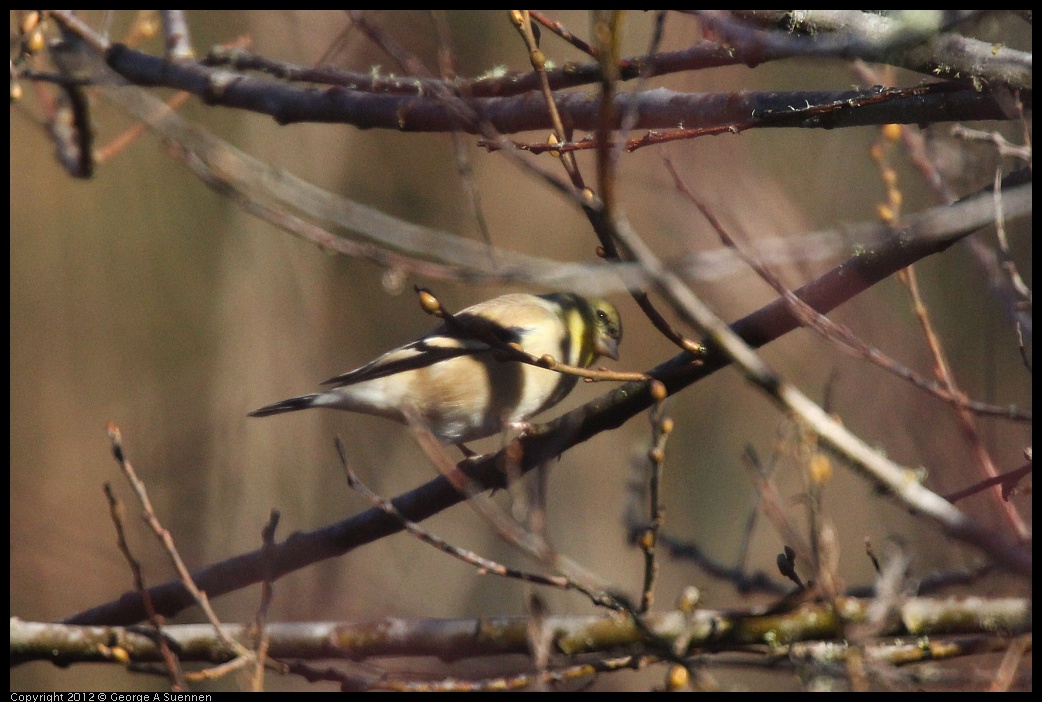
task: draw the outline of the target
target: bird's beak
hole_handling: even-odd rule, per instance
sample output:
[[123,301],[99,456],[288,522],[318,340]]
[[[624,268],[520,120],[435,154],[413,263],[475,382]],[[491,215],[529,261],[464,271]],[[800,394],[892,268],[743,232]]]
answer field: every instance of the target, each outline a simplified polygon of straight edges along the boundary
[[616,361],[619,361],[619,340],[615,338],[603,338],[598,340],[596,346],[596,350],[599,355],[608,357]]

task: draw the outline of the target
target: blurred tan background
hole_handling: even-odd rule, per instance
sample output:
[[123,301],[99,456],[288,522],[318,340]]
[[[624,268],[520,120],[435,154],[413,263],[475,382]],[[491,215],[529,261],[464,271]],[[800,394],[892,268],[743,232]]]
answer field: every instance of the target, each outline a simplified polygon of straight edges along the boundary
[[[399,286],[372,263],[331,256],[252,217],[206,187],[147,134],[84,182],[69,178],[55,161],[30,84],[26,99],[11,109],[11,615],[31,620],[55,620],[116,597],[133,585],[115,540],[101,486],[111,481],[128,508],[129,539],[151,585],[174,577],[165,557],[137,518],[138,509],[111,456],[105,425],[114,420],[122,429],[126,450],[189,565],[195,568],[256,548],[270,509],[282,511],[279,536],[319,528],[367,508],[345,485],[332,443],[343,436],[354,468],[376,492],[394,497],[435,475],[403,427],[380,419],[317,410],[264,419],[247,419],[249,409],[314,389],[317,384],[431,328],[411,292],[413,283],[430,287],[453,309],[512,290],[407,278]],[[710,229],[674,189],[661,158],[667,153],[689,184],[744,241],[791,236],[873,218],[884,189],[867,151],[878,129],[763,130],[644,149],[623,156],[618,192],[636,229],[665,257],[720,248]],[[364,131],[342,125],[278,125],[266,117],[206,107],[193,98],[179,112],[254,156],[322,187],[410,221],[477,238],[448,136]],[[719,561],[736,562],[744,525],[756,499],[741,458],[747,445],[766,458],[792,433],[784,417],[733,370],[725,370],[668,401],[677,428],[667,447],[664,490],[667,533],[698,542]],[[382,617],[461,617],[524,613],[525,585],[484,575],[401,534],[279,580],[272,620],[364,620]],[[928,485],[944,494],[979,479],[951,410],[908,385],[801,330],[764,349],[768,362],[817,401],[831,382],[830,406],[848,427],[904,465],[929,467]],[[549,533],[556,547],[636,598],[642,582],[642,555],[626,544],[622,513],[633,458],[643,456],[651,439],[647,420],[640,417],[575,449],[550,467]],[[958,246],[918,266],[927,301],[961,387],[976,400],[1030,407],[1030,385],[1009,327],[966,250]],[[497,154],[486,154],[466,138],[494,244],[561,260],[593,261],[594,236],[574,206]],[[840,537],[842,577],[852,586],[874,579],[862,545],[867,537],[883,552],[895,535],[910,547],[915,575],[970,562],[977,555],[953,546],[838,465],[824,503]],[[320,60],[348,23],[338,13],[188,13],[197,52],[247,33],[259,54],[307,65]],[[930,359],[902,285],[891,279],[837,311],[833,317],[921,373],[930,373]],[[791,60],[754,69],[734,68],[660,78],[648,84],[682,90],[843,89],[859,81],[839,61],[826,68]],[[463,75],[477,75],[498,66],[527,71],[527,57],[504,12],[449,13]],[[163,684],[110,667],[31,664],[12,670],[12,690],[134,689]],[[461,505],[425,523],[436,535],[510,565],[530,565]],[[627,328],[618,369],[644,370],[675,354],[625,295],[615,295]],[[689,566],[663,557],[656,607],[667,608],[687,583],[701,587],[706,607],[747,606],[753,602]],[[752,272],[693,286],[730,322],[774,298]],[[977,423],[1000,470],[1020,466],[1030,427],[982,418]],[[373,18],[431,65],[435,46],[425,14],[375,13]],[[400,71],[355,32],[329,60],[342,69]],[[782,540],[761,517],[746,564],[772,573]],[[893,157],[909,214],[936,204],[897,149]],[[799,468],[785,459],[775,475],[793,521],[805,524]],[[252,618],[260,588],[216,599],[216,610],[228,622]],[[101,144],[133,124],[125,115],[99,101],[92,112]],[[577,595],[540,591],[554,614],[593,612],[592,605]],[[697,39],[695,22],[673,16],[667,26],[665,48],[685,47]],[[646,50],[650,16],[628,16],[626,56]],[[837,264],[839,259],[778,269],[793,288]],[[1031,277],[1029,228],[1018,222],[1009,231],[1023,275]],[[544,32],[544,48],[558,63],[582,56]],[[978,188],[993,177],[989,150],[977,149],[981,168],[967,174]],[[962,506],[997,527],[991,500],[979,495]],[[603,687],[647,687],[635,672],[602,679]],[[589,33],[585,13],[552,13],[576,33]],[[608,388],[581,386],[551,417]],[[1011,138],[1017,141],[1021,125],[991,125]],[[294,679],[270,679],[271,688],[306,686]],[[112,31],[117,39],[130,17],[119,13]],[[581,155],[579,164],[593,180],[593,160]],[[194,609],[176,621],[198,621]],[[1030,499],[1017,502],[1030,519]],[[515,138],[543,142],[544,133]]]

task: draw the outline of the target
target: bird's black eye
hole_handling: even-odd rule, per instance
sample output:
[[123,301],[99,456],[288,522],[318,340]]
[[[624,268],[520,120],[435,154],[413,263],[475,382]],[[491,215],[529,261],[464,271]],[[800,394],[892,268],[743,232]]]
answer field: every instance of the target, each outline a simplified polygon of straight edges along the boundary
[[607,321],[607,317],[606,313],[602,310],[597,310],[596,312],[597,316],[600,321]]

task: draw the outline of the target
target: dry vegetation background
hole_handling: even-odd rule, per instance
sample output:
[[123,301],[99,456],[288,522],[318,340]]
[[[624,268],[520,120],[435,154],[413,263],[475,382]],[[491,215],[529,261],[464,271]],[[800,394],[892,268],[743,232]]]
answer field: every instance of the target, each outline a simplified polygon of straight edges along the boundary
[[[371,262],[329,254],[248,214],[204,184],[147,133],[112,157],[88,181],[71,178],[56,162],[44,127],[46,90],[25,82],[26,97],[11,109],[11,614],[26,620],[54,621],[119,596],[133,586],[115,539],[101,484],[110,481],[127,504],[129,538],[150,585],[175,577],[165,556],[136,518],[138,509],[114,462],[104,427],[113,420],[159,514],[192,569],[256,549],[271,508],[281,511],[280,537],[322,527],[369,507],[345,483],[332,440],[342,436],[354,470],[380,495],[395,496],[436,476],[405,428],[379,419],[321,410],[250,420],[248,410],[299,393],[429,329],[433,321],[417,307],[412,285],[427,285],[453,310],[498,294],[539,287],[477,285],[396,274]],[[617,180],[618,202],[643,238],[665,259],[722,249],[712,229],[674,186],[663,157],[742,242],[782,240],[821,230],[874,220],[887,192],[869,152],[881,130],[872,126],[846,129],[765,129],[684,141],[622,154]],[[772,479],[790,520],[806,530],[805,490],[793,423],[735,370],[727,368],[666,401],[676,427],[667,446],[662,491],[668,536],[699,544],[713,559],[780,578],[774,560],[786,542],[761,514],[747,538],[747,521],[759,504],[746,457],[749,447],[775,467]],[[407,221],[480,240],[448,133],[405,133],[332,124],[278,125],[268,116],[207,106],[193,97],[178,113],[273,167]],[[475,617],[526,613],[527,584],[488,576],[400,533],[277,580],[270,621],[358,621],[388,617]],[[782,375],[901,465],[927,468],[926,485],[943,496],[981,480],[971,448],[950,406],[802,329],[767,346],[762,356]],[[555,547],[633,598],[641,591],[644,556],[627,542],[623,513],[635,463],[642,463],[653,436],[643,414],[574,448],[548,467],[547,530]],[[1031,410],[1030,383],[1014,330],[966,247],[959,245],[916,266],[925,301],[959,386],[973,399]],[[913,578],[979,564],[983,554],[949,539],[837,462],[821,504],[838,537],[839,573],[845,586],[869,586],[876,578],[864,540],[884,556],[904,548]],[[597,241],[580,209],[536,177],[463,137],[494,245],[563,261],[594,262]],[[197,51],[246,36],[259,56],[393,75],[403,71],[338,12],[192,12],[187,15]],[[807,58],[679,73],[650,79],[645,87],[691,92],[838,89],[865,84],[846,61]],[[893,276],[840,308],[831,317],[926,376],[933,363],[904,285]],[[527,52],[504,12],[448,13],[461,76],[530,69]],[[12,690],[113,690],[165,685],[110,665],[53,666],[39,661],[12,669]],[[655,608],[668,609],[685,585],[698,585],[705,608],[745,608],[770,602],[774,595],[739,595],[732,584],[662,552]],[[425,522],[431,532],[510,566],[533,567],[471,510],[458,505]],[[746,267],[691,283],[723,320],[732,321],[775,299],[775,293]],[[998,157],[992,144],[956,142],[942,122],[926,130],[946,158],[959,159],[957,194],[974,192],[1019,163]],[[613,295],[627,328],[617,369],[645,370],[676,354],[623,291]],[[979,417],[979,435],[1000,472],[1023,465],[1031,424]],[[367,17],[432,67],[438,46],[425,13],[374,12]],[[939,204],[898,143],[887,151],[908,214]],[[962,27],[967,34],[1030,52],[1030,23],[999,13]],[[723,667],[709,670],[723,688],[800,688],[797,676]],[[773,269],[793,288],[839,264],[854,249],[851,241],[842,256],[791,262]],[[1000,571],[947,592],[1028,596],[1030,584]],[[250,622],[261,590],[257,586],[214,600],[222,621]],[[682,49],[701,39],[703,27],[695,17],[669,15],[661,49]],[[628,13],[623,24],[623,56],[646,52],[655,15]],[[135,122],[100,99],[90,113],[101,146]],[[664,667],[601,677],[597,689],[644,689],[661,683]],[[1031,283],[1030,218],[1009,223],[1010,244],[1021,273]],[[993,528],[1009,532],[992,496],[979,494],[958,503],[965,512]],[[545,589],[539,592],[554,615],[598,612],[580,595]],[[557,64],[589,59],[544,30],[542,48]],[[1002,654],[970,658],[966,687],[981,688]],[[1023,144],[1030,120],[972,124]],[[551,417],[611,388],[594,383],[579,388]],[[586,13],[553,12],[574,33],[589,36]],[[332,687],[270,675],[268,689]],[[111,37],[124,37],[135,15],[123,11],[112,16]],[[887,68],[891,85],[916,85],[923,76]],[[594,183],[594,153],[581,152],[578,165]],[[1030,525],[1031,492],[1012,499]],[[521,142],[545,142],[544,131],[508,135]],[[530,155],[544,169],[563,175],[556,160]],[[426,661],[409,661],[408,670],[445,670]],[[450,666],[452,674],[479,677],[491,673]],[[160,56],[159,36],[137,47]],[[93,27],[107,20],[100,12],[83,14]],[[173,621],[201,621],[194,607]],[[975,235],[995,247],[991,229]]]

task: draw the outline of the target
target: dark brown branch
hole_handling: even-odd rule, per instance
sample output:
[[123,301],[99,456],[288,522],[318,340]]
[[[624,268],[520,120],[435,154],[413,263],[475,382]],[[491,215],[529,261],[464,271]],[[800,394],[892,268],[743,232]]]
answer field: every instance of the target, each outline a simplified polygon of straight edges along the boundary
[[[881,45],[877,38],[833,41],[833,46],[790,35],[772,41],[754,41],[749,45],[704,41],[683,49],[624,58],[618,62],[619,79],[624,81],[728,66],[755,66],[768,62],[796,57],[832,55],[847,59],[859,56],[868,60],[890,59],[892,63],[933,76],[936,64],[922,59],[932,57],[922,49],[902,55],[881,57],[878,50],[856,51],[855,43]],[[306,67],[273,60],[243,51],[212,50],[204,61],[210,65],[224,65],[240,70],[259,71],[285,79],[344,86],[367,91],[417,95],[421,92],[429,92],[432,84],[416,77],[375,76],[370,73],[349,72],[326,66]],[[1031,54],[1001,46],[997,52],[994,44],[957,35],[947,35],[933,42],[949,74],[963,78],[977,77],[989,83],[1004,82],[1016,89],[1031,86]],[[533,72],[509,73],[452,82],[451,86],[460,93],[478,97],[503,97],[538,90],[538,78]],[[598,62],[566,62],[546,72],[551,88],[557,90],[599,83],[601,74]],[[894,22],[872,15],[851,11],[845,13],[847,23]],[[581,50],[594,55],[597,51],[566,33],[560,35]],[[776,22],[784,19],[783,11],[753,11],[763,16],[776,12],[778,16],[769,19]],[[553,30],[543,16],[533,11],[533,17]],[[804,15],[813,23],[821,22],[821,16]]]
[[[479,120],[487,121],[501,134],[552,128],[543,96],[536,94],[499,98],[460,98],[480,119],[472,120],[437,97],[378,94],[341,87],[302,87],[198,64],[176,64],[115,43],[106,55],[107,64],[129,82],[143,86],[170,87],[196,94],[208,104],[243,109],[272,116],[278,123],[342,123],[364,128],[379,128],[410,132],[460,131],[481,134]],[[614,99],[616,115],[635,114],[631,129],[704,128],[749,122],[750,115],[760,115],[758,126],[813,128],[832,128],[899,123],[926,123],[966,120],[1010,120],[1001,97],[956,84],[942,84],[944,89],[931,88],[926,95],[904,97],[829,114],[827,119],[820,115],[785,117],[795,108],[862,101],[874,94],[874,90],[707,94],[678,92],[664,89],[639,93],[618,93]],[[556,91],[553,96],[564,120],[577,130],[596,131],[600,117],[600,95]],[[1030,105],[1030,91],[1021,96]]]

